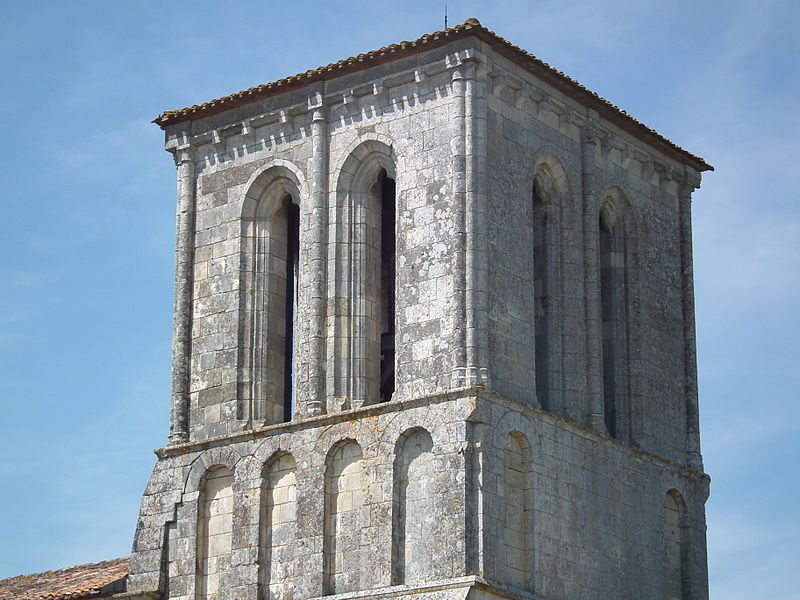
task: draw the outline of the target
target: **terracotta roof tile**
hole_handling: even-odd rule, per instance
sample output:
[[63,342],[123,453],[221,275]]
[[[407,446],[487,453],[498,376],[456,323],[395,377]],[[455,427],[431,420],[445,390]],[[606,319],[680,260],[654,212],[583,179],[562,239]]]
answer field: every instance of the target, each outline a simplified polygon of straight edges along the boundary
[[128,557],[98,563],[75,566],[58,570],[19,576],[0,580],[0,600],[77,600],[98,595],[103,587],[126,577],[128,572]]
[[454,27],[424,35],[417,40],[400,42],[295,75],[264,84],[198,105],[165,112],[152,121],[163,128],[175,123],[201,118],[331,77],[362,70],[437,47],[464,36],[473,35],[485,41],[501,54],[542,79],[568,96],[597,110],[602,117],[680,161],[702,171],[714,169],[701,158],[688,152],[634,118],[618,107],[533,55],[482,26],[477,19],[472,18]]

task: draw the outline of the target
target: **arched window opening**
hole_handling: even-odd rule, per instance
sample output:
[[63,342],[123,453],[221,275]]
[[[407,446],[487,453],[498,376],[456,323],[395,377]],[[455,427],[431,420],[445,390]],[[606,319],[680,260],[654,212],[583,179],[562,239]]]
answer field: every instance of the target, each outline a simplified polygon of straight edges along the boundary
[[339,445],[332,450],[326,465],[325,494],[324,570],[323,574],[325,595],[330,595],[356,591],[361,589],[361,542],[362,510],[364,493],[362,477],[362,453],[359,445],[351,440]]
[[259,582],[264,593],[262,597],[266,599],[278,599],[293,598],[296,573],[295,572],[296,512],[297,501],[296,490],[295,460],[290,454],[283,454],[271,463],[265,475],[262,493],[262,506],[259,569]]
[[546,208],[546,192],[541,179],[537,177],[534,181],[533,192],[533,252],[534,298],[535,372],[535,386],[538,402],[543,409],[552,410],[550,399],[550,384],[549,380],[551,356],[550,348],[552,343],[550,326],[551,316],[551,283],[549,275],[549,243],[550,227]]
[[230,558],[232,546],[233,488],[233,472],[225,467],[217,467],[208,473],[200,495],[197,534],[197,568],[196,597],[200,600],[215,600],[222,597],[226,586],[225,578],[230,568]]
[[532,590],[533,516],[530,447],[528,441],[522,434],[513,432],[507,435],[504,454],[503,500],[504,504],[503,521],[503,553],[500,567],[505,579],[510,583],[522,589]]
[[380,353],[380,377],[379,394],[381,403],[390,401],[395,390],[395,332],[396,310],[396,190],[395,181],[388,176],[385,170],[381,170],[378,179],[378,185],[380,189],[381,222],[380,249],[381,262],[380,271]]
[[624,225],[611,202],[607,201],[601,210],[599,218],[599,251],[600,293],[602,328],[602,365],[604,414],[606,429],[611,437],[627,440],[629,436],[628,426],[629,422],[628,331],[628,261]]
[[289,193],[277,196],[267,193],[257,208],[252,248],[252,274],[249,285],[251,310],[249,349],[250,355],[248,412],[240,417],[250,420],[253,425],[274,424],[291,420],[294,414],[296,388],[295,369],[298,293],[300,230],[299,207]]
[[394,530],[392,551],[393,557],[393,585],[419,583],[433,579],[436,563],[431,539],[434,535],[431,519],[437,514],[435,503],[436,496],[432,479],[434,474],[434,456],[432,452],[432,438],[427,431],[419,429],[412,432],[401,440],[395,461],[395,472],[394,495],[395,509],[393,522]]
[[330,404],[340,411],[391,400],[396,388],[395,330],[397,318],[396,303],[396,194],[394,161],[391,148],[375,140],[367,140],[357,146],[344,162],[336,186],[335,202],[338,215],[334,246],[331,250],[331,262],[336,272],[332,290],[338,304],[328,320],[330,333],[327,376]]
[[686,592],[687,570],[688,563],[686,537],[686,523],[685,506],[683,500],[677,491],[673,490],[666,494],[664,503],[665,515],[664,529],[665,552],[665,596],[667,600],[682,600],[688,597]]

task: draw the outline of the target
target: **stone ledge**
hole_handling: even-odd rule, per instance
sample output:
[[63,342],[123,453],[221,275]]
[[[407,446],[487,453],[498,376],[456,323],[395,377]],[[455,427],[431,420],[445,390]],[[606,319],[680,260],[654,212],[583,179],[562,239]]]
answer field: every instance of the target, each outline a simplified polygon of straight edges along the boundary
[[122,592],[124,593],[115,594],[109,597],[110,599],[117,600],[161,600],[163,596],[160,592]]
[[463,590],[463,595],[457,597],[468,598],[472,590],[479,590],[491,593],[496,596],[513,600],[547,600],[546,597],[513,587],[487,580],[479,576],[472,575],[461,577],[441,580],[413,585],[399,585],[363,591],[317,597],[309,600],[350,600],[388,598],[399,598],[411,596],[426,596],[452,590]]
[[520,410],[535,414],[537,418],[554,425],[558,425],[574,434],[624,451],[628,454],[637,458],[653,461],[672,470],[684,472],[687,476],[697,479],[703,479],[710,483],[710,476],[705,473],[682,464],[677,463],[638,447],[603,434],[564,417],[532,406],[522,402],[488,390],[483,390],[477,395],[481,398],[485,397],[501,403],[513,405],[516,410]]
[[[539,595],[472,575],[414,585],[399,585],[369,590],[310,598],[309,600],[354,600],[387,598],[385,599],[413,596],[427,596],[453,590],[462,590],[463,594],[458,598],[468,598],[471,590],[481,590],[503,598],[507,598],[511,600],[549,600],[544,596]],[[149,592],[126,592],[115,594],[108,598],[115,600],[162,600],[162,593],[155,591]]]
[[[481,384],[461,387],[418,397],[370,405],[340,412],[310,417],[301,417],[294,421],[266,426],[234,434],[185,443],[154,450],[155,454],[161,459],[169,458],[201,450],[242,442],[261,439],[276,435],[394,412],[425,405],[471,398],[488,400],[507,405],[511,409],[524,412],[552,425],[558,426],[584,438],[621,450],[632,457],[656,463],[696,480],[704,480],[709,483],[711,478],[705,473],[675,462],[630,444],[597,432],[576,422],[484,388]],[[479,415],[477,404],[473,409],[474,415]]]
[[399,585],[369,590],[325,596],[321,596],[311,600],[353,600],[365,598],[391,598],[432,593],[456,589],[464,589],[468,591],[475,583],[478,578],[474,576],[467,576],[458,578],[442,580],[415,585]]
[[469,386],[426,395],[411,399],[405,399],[375,404],[339,412],[310,417],[300,417],[295,420],[244,431],[234,434],[185,443],[154,450],[155,454],[160,458],[167,458],[218,446],[265,438],[280,433],[285,433],[338,423],[344,421],[360,419],[385,413],[397,412],[409,408],[479,396],[480,388],[473,386]]

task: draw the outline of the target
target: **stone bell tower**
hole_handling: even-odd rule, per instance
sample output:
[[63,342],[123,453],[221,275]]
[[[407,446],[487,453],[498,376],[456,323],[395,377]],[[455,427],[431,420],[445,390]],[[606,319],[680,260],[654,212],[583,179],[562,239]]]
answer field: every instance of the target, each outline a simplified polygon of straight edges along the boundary
[[704,505],[709,491],[699,452],[690,212],[692,192],[710,166],[546,64],[471,20],[457,26],[156,118],[178,171],[178,215],[171,430],[143,498],[127,583],[127,597],[179,600],[354,598],[707,599]]

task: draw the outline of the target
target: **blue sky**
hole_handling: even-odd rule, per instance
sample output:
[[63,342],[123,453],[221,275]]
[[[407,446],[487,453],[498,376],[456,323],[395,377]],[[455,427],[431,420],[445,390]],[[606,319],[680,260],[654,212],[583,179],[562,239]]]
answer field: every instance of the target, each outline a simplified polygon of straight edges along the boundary
[[[186,4],[158,2],[3,2],[4,25],[0,43],[4,145],[0,165],[0,257],[0,481],[0,578],[128,555],[141,492],[155,460],[150,450],[164,445],[167,426],[175,196],[174,164],[162,148],[161,131],[149,121],[163,110],[187,106],[441,28],[444,2],[335,2],[239,2]],[[798,390],[800,386],[800,326],[796,306],[800,291],[800,170],[793,164],[800,152],[797,98],[800,91],[800,3],[779,0],[706,2],[449,0],[450,24],[473,17],[586,85],[716,167],[694,197],[695,260],[703,449],[713,488],[708,507],[711,595],[713,599],[798,598],[794,574],[800,561]]]

